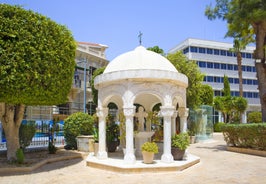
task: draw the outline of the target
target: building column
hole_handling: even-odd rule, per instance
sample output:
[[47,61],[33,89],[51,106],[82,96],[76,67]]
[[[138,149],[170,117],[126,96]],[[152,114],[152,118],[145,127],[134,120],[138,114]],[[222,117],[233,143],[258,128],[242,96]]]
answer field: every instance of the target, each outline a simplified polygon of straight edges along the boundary
[[164,146],[163,155],[161,157],[161,161],[169,163],[173,162],[173,157],[171,153],[171,119],[174,114],[175,108],[172,106],[161,106],[160,111],[161,115],[163,116],[164,130]]
[[172,117],[171,126],[172,124],[171,129],[171,133],[172,131],[171,136],[174,136],[176,133],[176,118],[178,114],[178,113],[179,112],[175,111]]
[[97,158],[101,159],[105,159],[109,156],[107,156],[106,145],[106,117],[108,114],[108,108],[97,108],[97,115],[99,119],[99,150],[97,154]]
[[178,108],[178,112],[180,119],[180,132],[187,132],[187,120],[189,109],[184,107],[180,107]]
[[134,122],[135,108],[134,106],[132,107],[123,108],[124,113],[126,120],[125,124],[126,126],[126,152],[124,158],[124,162],[127,164],[133,164],[136,162],[136,158],[134,152]]

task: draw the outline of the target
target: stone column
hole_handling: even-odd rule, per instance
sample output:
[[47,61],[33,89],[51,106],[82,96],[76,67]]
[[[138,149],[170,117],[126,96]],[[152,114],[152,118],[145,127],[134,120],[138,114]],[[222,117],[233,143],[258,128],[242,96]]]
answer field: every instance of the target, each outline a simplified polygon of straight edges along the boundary
[[172,127],[171,125],[171,131],[172,133],[171,134],[172,136],[176,134],[176,118],[178,114],[178,113],[179,112],[175,111],[172,117],[172,122],[171,123]]
[[134,154],[134,120],[133,118],[135,114],[135,107],[126,107],[128,108],[123,108],[125,117],[126,119],[125,126],[126,124],[126,152],[124,158],[124,162],[127,164],[134,164],[136,162],[136,158]]
[[99,119],[99,150],[97,154],[97,158],[101,159],[105,159],[109,156],[107,156],[106,147],[106,117],[108,114],[108,108],[97,108],[97,115]]
[[173,157],[171,153],[171,118],[174,114],[175,108],[171,106],[161,106],[160,111],[161,115],[163,116],[164,128],[164,146],[163,155],[161,157],[161,161],[169,163],[173,162]]
[[184,107],[180,107],[178,108],[178,112],[180,119],[180,131],[182,132],[186,132],[187,130],[187,120],[189,109]]

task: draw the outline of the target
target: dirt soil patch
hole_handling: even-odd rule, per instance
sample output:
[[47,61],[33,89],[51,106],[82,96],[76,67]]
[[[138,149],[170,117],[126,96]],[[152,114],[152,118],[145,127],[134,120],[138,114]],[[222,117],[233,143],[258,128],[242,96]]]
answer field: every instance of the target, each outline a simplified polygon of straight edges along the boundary
[[7,168],[26,167],[30,167],[43,161],[49,159],[64,157],[73,156],[78,156],[83,157],[81,156],[85,154],[74,150],[70,150],[60,149],[58,150],[57,150],[56,154],[49,154],[49,152],[44,150],[40,151],[33,151],[27,152],[23,155],[25,155],[25,159],[23,164],[19,164],[15,162],[11,163],[7,161],[6,154],[7,153],[0,153],[0,169],[3,168]]

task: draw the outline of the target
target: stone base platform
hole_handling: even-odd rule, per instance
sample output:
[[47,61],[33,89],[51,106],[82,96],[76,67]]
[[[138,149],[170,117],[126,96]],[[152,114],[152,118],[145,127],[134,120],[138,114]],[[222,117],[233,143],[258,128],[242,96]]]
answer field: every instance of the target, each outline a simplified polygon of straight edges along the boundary
[[154,163],[150,164],[145,164],[141,161],[143,160],[138,159],[135,164],[125,164],[123,158],[117,158],[97,159],[95,156],[89,155],[86,160],[87,166],[105,170],[128,174],[126,173],[135,173],[156,172],[162,172],[177,171],[181,171],[194,165],[200,162],[200,158],[194,155],[188,154],[186,160],[176,161],[172,163],[165,163],[160,160],[154,160]]

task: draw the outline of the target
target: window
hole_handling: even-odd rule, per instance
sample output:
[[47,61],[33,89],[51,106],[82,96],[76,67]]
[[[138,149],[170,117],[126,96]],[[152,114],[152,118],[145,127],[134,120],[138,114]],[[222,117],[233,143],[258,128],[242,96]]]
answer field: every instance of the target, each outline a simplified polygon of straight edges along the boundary
[[207,82],[213,82],[214,78],[213,80],[213,76],[207,76]]
[[213,54],[213,49],[207,48],[207,54]]
[[214,77],[214,82],[220,83],[221,82],[221,78],[219,77]]
[[214,49],[214,55],[219,55],[219,50],[218,49]]
[[228,64],[228,70],[233,70],[233,65],[232,64]]
[[248,98],[252,98],[253,97],[253,93],[251,92],[247,92],[247,96]]
[[247,66],[247,71],[250,72],[252,71],[252,67],[251,66]]
[[183,54],[185,54],[189,52],[189,48],[188,47],[183,50]]
[[257,80],[253,80],[253,85],[258,85],[258,81]]
[[206,62],[202,61],[198,61],[198,66],[201,68],[206,68]]
[[241,53],[242,58],[246,58],[246,54],[245,53]]
[[247,79],[243,79],[243,84],[247,84]]
[[233,78],[228,78],[229,82],[229,83],[233,83],[234,81],[234,79]]
[[206,53],[206,49],[204,48],[199,47],[199,53]]
[[250,53],[246,53],[246,58],[252,59],[250,58],[252,58],[252,54]]
[[238,71],[236,70],[238,70],[238,65],[234,65],[234,70]]
[[221,64],[221,69],[227,70],[226,69],[226,64]]
[[256,68],[254,67],[252,67],[252,72],[256,72]]
[[216,69],[220,69],[220,63],[214,63],[214,68]]
[[226,56],[226,51],[224,50],[220,50],[221,55]]
[[247,83],[248,85],[252,85],[253,81],[254,80],[248,79],[247,78]]
[[208,62],[207,64],[207,68],[213,68],[213,63]]
[[190,47],[190,51],[196,53],[198,52],[198,48],[196,47]]
[[239,79],[238,78],[234,78],[234,82],[235,84],[239,84]]
[[221,96],[221,91],[219,91],[215,90],[214,92],[214,96]]
[[254,93],[253,96],[255,98],[259,98],[259,97],[258,93]]
[[240,95],[238,91],[235,91],[235,94],[233,95],[238,96]]
[[233,53],[229,51],[227,51],[227,56],[233,56]]
[[242,64],[242,71],[246,71],[246,66],[243,66]]
[[203,81],[206,82],[206,77],[205,75]]

